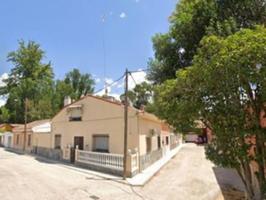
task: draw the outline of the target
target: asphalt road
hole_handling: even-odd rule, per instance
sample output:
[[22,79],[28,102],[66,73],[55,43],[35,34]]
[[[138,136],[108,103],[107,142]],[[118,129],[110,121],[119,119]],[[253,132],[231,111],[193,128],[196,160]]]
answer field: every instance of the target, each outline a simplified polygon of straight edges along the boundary
[[[213,164],[206,159],[204,153],[204,148],[191,144],[184,146],[181,150],[160,172],[156,174],[152,180],[143,187],[132,187],[125,183],[121,183],[120,178],[106,179],[100,177],[89,171],[65,165],[61,163],[49,162],[25,155],[20,155],[6,151],[0,147],[0,200],[86,200],[141,200],[145,199],[150,200],[214,200],[221,192],[219,182],[219,177],[217,181],[216,169]],[[225,182],[227,174],[219,172],[222,177]],[[229,179],[233,179],[232,178],[229,172]]]

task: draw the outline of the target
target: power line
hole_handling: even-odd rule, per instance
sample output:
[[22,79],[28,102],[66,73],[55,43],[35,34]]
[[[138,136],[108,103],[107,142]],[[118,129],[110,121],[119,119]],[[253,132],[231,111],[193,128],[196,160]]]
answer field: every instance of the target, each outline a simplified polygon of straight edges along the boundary
[[131,72],[129,72],[129,73],[135,84],[136,85],[138,85],[135,80]]
[[[121,77],[114,81],[110,84],[107,84],[105,81],[105,86],[102,88],[94,92],[93,94],[96,94],[100,92],[108,87],[110,87],[114,85],[116,83],[121,80],[125,77],[125,75],[124,73]],[[150,69],[140,69],[142,70],[132,71],[128,71],[128,72],[132,78],[135,84],[137,85],[137,84],[132,74],[132,73],[136,73],[145,72],[149,70]]]
[[150,70],[148,69],[139,69],[141,70],[133,71],[129,71],[129,73],[137,73],[146,72]]
[[110,87],[114,85],[114,84],[118,82],[124,78],[125,74],[124,73],[121,77],[109,84],[104,84],[106,85],[102,88],[93,93],[94,94],[96,94],[100,92],[106,88],[106,87]]

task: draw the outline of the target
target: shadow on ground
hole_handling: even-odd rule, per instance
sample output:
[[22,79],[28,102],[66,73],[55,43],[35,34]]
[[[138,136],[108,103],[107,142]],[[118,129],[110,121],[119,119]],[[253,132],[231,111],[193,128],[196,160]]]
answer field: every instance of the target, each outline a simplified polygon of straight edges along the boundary
[[221,168],[217,167],[213,167],[213,170],[218,183],[221,189],[224,199],[225,200],[246,200],[245,193],[245,188],[243,183],[241,179],[237,173],[236,170],[232,169]]

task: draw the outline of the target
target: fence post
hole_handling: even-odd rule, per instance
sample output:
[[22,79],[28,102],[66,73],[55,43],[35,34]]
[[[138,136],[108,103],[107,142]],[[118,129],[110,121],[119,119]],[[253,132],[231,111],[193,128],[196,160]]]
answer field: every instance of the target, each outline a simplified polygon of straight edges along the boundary
[[77,160],[78,162],[78,148],[75,148],[75,159],[74,163],[76,163]]

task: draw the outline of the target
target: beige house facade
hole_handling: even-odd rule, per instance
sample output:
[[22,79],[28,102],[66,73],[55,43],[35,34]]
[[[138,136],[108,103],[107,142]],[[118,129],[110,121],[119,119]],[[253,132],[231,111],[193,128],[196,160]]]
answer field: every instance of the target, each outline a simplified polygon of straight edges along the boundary
[[[53,149],[59,144],[57,138],[60,138],[60,148],[75,147],[79,142],[75,141],[75,137],[83,138],[83,144],[81,148],[87,151],[100,151],[117,154],[123,154],[124,130],[124,106],[120,103],[110,101],[100,98],[92,96],[88,96],[66,107],[51,120],[52,127]],[[132,150],[138,150],[141,156],[150,151],[158,150],[158,141],[156,136],[160,136],[161,126],[161,121],[155,116],[138,110],[130,106],[128,116],[128,148]],[[101,147],[104,149],[98,149],[97,142],[97,137],[106,138],[107,145]],[[150,138],[150,141],[147,141],[146,138]]]
[[[13,143],[12,148],[16,150],[20,151],[24,150],[24,144],[25,146],[25,151],[29,153],[32,153],[34,150],[35,143],[37,135],[37,133],[33,131],[34,127],[38,126],[45,123],[49,122],[51,120],[39,120],[27,124],[26,129],[26,135],[25,132],[25,125],[21,124],[22,125],[18,125],[12,130],[13,138]],[[46,143],[45,144],[45,145],[49,146],[49,143],[47,140],[47,144],[43,139],[39,141]],[[50,135],[46,137],[50,137]]]
[[[82,165],[96,170],[103,169],[103,171],[121,174],[123,170],[124,146],[124,105],[120,102],[94,96],[86,96],[77,101],[72,103],[68,101],[68,104],[55,116],[50,120],[45,120],[35,121],[27,124],[26,135],[24,125],[17,126],[12,130],[13,134],[13,149],[22,150],[26,144],[26,152],[33,153],[46,157]],[[179,142],[172,129],[154,115],[134,108],[129,105],[128,112],[127,168],[128,176],[132,176],[140,172],[164,156],[172,147],[176,147]]]
[[[92,96],[87,96],[79,100],[64,107],[51,121],[51,148],[56,149],[60,149],[62,152],[62,158],[67,161],[75,162],[74,153],[71,154],[71,150],[76,148],[81,151],[114,154],[119,155],[123,155],[124,147],[124,106],[121,102],[111,101],[103,98]],[[156,116],[134,108],[129,106],[128,115],[128,151],[129,153],[138,155],[138,165],[139,170],[143,170],[157,160],[161,158],[162,154],[163,140],[161,133],[162,129],[162,121],[157,118]]]

